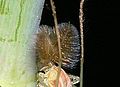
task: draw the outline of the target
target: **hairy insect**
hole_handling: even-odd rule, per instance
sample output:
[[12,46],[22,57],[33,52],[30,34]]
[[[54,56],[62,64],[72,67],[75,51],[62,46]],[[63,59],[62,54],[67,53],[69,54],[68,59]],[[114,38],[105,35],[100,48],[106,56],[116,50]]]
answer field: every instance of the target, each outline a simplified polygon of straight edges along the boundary
[[[51,29],[53,28],[46,26],[48,25],[44,25],[40,26],[40,28],[38,34],[37,32],[36,48],[37,62],[39,70],[40,69],[45,66],[48,66],[50,64],[55,65],[57,64],[58,66],[59,61],[58,61],[59,59],[58,52],[57,39],[54,29]],[[59,24],[58,27],[60,34],[61,47],[62,57],[62,67],[65,68],[70,68],[70,69],[74,68],[76,64],[79,60],[79,53],[80,49],[79,40],[79,35],[77,30],[72,24],[66,23],[61,23],[63,24]]]
[[79,82],[79,78],[78,76],[68,75],[62,68],[71,69],[75,68],[76,64],[79,60],[80,52],[80,47],[79,34],[75,26],[69,23],[64,23],[58,24],[57,19],[56,11],[55,10],[55,6],[53,0],[50,0],[51,7],[53,15],[54,20],[54,24],[55,26],[53,28],[49,26],[45,25],[41,25],[39,30],[37,34],[36,43],[36,52],[37,64],[38,72],[39,70],[37,77],[38,75],[37,86],[40,87],[73,87],[71,86]]

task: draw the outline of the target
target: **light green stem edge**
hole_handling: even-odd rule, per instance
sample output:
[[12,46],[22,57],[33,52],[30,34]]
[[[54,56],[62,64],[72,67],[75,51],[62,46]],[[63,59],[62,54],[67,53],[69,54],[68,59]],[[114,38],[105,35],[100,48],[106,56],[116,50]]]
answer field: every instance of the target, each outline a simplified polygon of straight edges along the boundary
[[33,50],[34,46],[34,38],[33,38],[39,26],[38,26],[40,21],[43,7],[44,1],[45,0],[0,0],[0,87],[36,87],[36,70],[34,54]]

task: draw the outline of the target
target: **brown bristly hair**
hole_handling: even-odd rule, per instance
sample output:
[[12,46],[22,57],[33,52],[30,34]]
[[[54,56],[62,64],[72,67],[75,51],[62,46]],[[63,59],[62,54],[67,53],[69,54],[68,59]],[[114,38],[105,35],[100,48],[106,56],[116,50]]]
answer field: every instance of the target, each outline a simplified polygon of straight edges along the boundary
[[[75,57],[78,57],[80,53],[79,52],[79,44],[80,46],[79,40],[79,36],[77,30],[74,26],[69,23],[65,23],[61,24],[58,25],[56,13],[54,4],[53,0],[50,0],[51,7],[52,9],[53,15],[55,26],[53,29],[50,27],[46,25],[44,25],[40,26],[40,29],[37,35],[36,47],[37,61],[37,65],[39,70],[44,66],[48,65],[50,63],[55,64],[53,63],[57,63],[59,68],[56,81],[56,87],[58,87],[58,83],[61,70],[61,68],[62,64],[66,66],[68,63],[72,63],[70,64],[73,65],[79,60]],[[83,56],[84,53],[83,42],[83,12],[81,16],[81,9],[83,10],[83,8],[81,8],[82,5],[83,7],[83,4],[80,4],[80,14],[79,19],[80,17],[80,25],[81,41],[81,70],[80,77],[83,78],[82,76],[83,74]],[[76,53],[77,54],[73,54],[76,55],[74,58],[72,54],[74,53]],[[82,82],[83,79],[80,79],[80,82]],[[70,56],[67,55],[71,54]],[[83,3],[82,0],[81,3]],[[75,46],[76,48],[73,47]],[[72,56],[73,58],[72,60]],[[71,67],[73,67],[72,65]],[[82,87],[81,85],[80,87]],[[78,36],[75,36],[76,35]],[[67,42],[69,43],[66,43]],[[75,58],[77,59],[74,59]]]
[[[41,67],[48,65],[48,63],[55,64],[53,65],[58,64],[59,66],[59,54],[58,50],[57,39],[55,31],[50,27],[46,25],[41,25],[39,31],[37,35],[36,46],[37,63],[39,68],[40,66],[39,71]],[[62,23],[58,25],[59,33],[60,33],[61,47],[62,57],[61,61],[62,63],[62,67],[67,69],[71,69],[75,68],[76,63],[79,61],[80,44],[79,43],[79,35],[77,30],[72,24],[68,23]]]

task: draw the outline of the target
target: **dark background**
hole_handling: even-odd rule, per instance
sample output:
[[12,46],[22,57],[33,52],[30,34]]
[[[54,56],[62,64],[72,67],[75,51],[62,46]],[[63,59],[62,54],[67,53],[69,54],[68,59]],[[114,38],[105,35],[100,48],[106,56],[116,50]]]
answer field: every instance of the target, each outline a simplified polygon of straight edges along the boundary
[[[85,53],[84,72],[84,87],[108,87],[112,86],[113,87],[117,87],[113,82],[115,76],[116,75],[112,73],[116,71],[115,70],[113,66],[115,61],[115,57],[117,53],[115,51],[117,47],[116,48],[116,44],[117,46],[115,38],[119,37],[117,33],[116,33],[118,28],[119,22],[117,22],[118,18],[120,15],[119,13],[120,11],[118,8],[119,5],[112,0],[85,0],[84,9],[84,33],[85,49]],[[67,22],[69,22],[76,26],[79,31],[79,17],[78,19],[79,13],[79,0],[54,0],[55,2],[56,9],[57,13],[58,23]],[[45,5],[43,10],[42,19],[40,24],[42,24],[52,26],[54,25],[54,23],[53,19],[50,5],[49,0],[46,0]],[[79,75],[79,64],[76,69],[69,72],[73,73],[71,74]]]

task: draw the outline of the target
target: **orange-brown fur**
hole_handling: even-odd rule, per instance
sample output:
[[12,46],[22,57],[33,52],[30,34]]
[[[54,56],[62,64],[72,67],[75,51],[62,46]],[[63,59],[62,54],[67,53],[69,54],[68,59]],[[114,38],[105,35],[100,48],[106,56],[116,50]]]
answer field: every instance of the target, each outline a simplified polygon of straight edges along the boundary
[[[49,63],[56,64],[54,63],[58,64],[59,63],[58,60],[59,56],[58,58],[59,53],[58,52],[57,39],[54,29],[52,29],[52,28],[45,25],[41,25],[43,26],[40,26],[40,29],[37,35],[36,42],[36,47],[37,63],[39,68],[40,68],[49,64]],[[61,45],[62,57],[62,66],[66,67],[66,65],[69,69],[69,67],[72,68],[77,61],[78,63],[78,58],[77,58],[79,55],[79,36],[76,28],[72,25],[68,23],[62,23],[64,24],[59,24],[58,27],[60,34]]]

